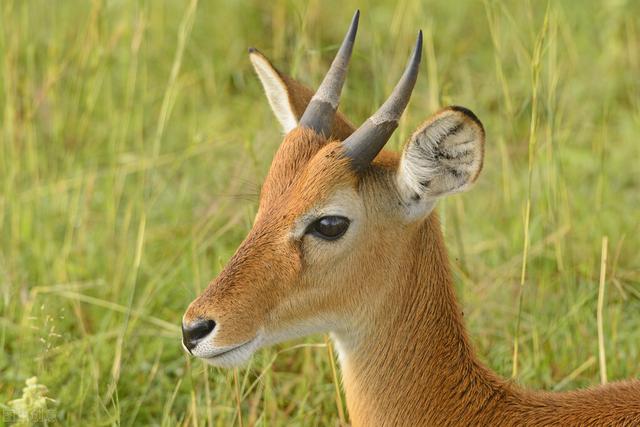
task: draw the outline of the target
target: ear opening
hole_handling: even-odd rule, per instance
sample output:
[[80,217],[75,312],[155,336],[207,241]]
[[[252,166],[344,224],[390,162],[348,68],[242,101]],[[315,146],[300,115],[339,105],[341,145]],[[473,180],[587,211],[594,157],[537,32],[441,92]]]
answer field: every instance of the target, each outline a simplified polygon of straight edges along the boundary
[[418,128],[410,138],[404,150],[397,175],[397,183],[400,195],[408,208],[410,216],[415,217],[429,213],[438,198],[451,194],[468,190],[477,179],[483,166],[485,132],[482,124],[473,112],[463,107],[452,106],[444,109],[434,115]]

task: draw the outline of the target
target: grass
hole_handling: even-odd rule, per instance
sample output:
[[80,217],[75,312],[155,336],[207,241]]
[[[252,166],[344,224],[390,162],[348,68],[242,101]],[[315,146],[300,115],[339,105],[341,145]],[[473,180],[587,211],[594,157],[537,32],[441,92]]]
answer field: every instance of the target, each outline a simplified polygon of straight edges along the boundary
[[[564,390],[640,375],[640,174],[638,170],[640,115],[640,3],[631,1],[565,1],[399,2],[314,1],[238,2],[229,0],[153,2],[8,0],[0,2],[0,375],[0,404],[20,397],[26,379],[35,376],[57,402],[55,414],[60,425],[301,425],[337,425],[342,417],[328,348],[322,335],[260,351],[246,368],[230,371],[208,368],[182,354],[178,326],[186,306],[222,268],[252,224],[260,184],[281,137],[246,55],[246,47],[257,46],[286,71],[315,86],[320,81],[356,6],[362,10],[361,28],[341,107],[358,124],[383,101],[398,78],[418,27],[426,32],[425,64],[407,113],[390,144],[396,150],[413,129],[438,107],[453,103],[472,108],[484,122],[488,135],[485,168],[477,186],[467,195],[450,198],[439,206],[468,327],[481,357],[495,370],[528,386]],[[601,277],[601,254],[607,255]]]

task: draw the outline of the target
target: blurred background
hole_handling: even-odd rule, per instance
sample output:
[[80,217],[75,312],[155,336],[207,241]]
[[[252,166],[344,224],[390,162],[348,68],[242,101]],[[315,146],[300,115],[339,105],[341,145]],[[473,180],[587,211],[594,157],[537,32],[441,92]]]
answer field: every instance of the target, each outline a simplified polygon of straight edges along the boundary
[[[440,107],[454,103],[473,109],[487,128],[485,168],[474,191],[442,201],[439,207],[467,325],[481,358],[496,371],[527,386],[563,390],[600,383],[597,306],[599,288],[603,288],[601,319],[608,380],[640,375],[640,2],[619,0],[553,1],[307,1],[89,1],[3,0],[0,4],[0,368],[0,426],[20,419],[15,410],[32,393],[54,399],[44,403],[50,423],[63,425],[334,426],[348,422],[324,335],[259,351],[245,369],[221,370],[188,358],[181,349],[179,325],[186,306],[215,277],[252,225],[259,188],[282,136],[247,58],[247,47],[256,46],[282,70],[315,88],[323,77],[355,9],[361,8],[360,30],[340,108],[358,124],[380,105],[398,79],[419,27],[426,33],[423,68],[407,112],[389,147],[397,150],[412,130]],[[26,379],[38,378],[24,393]]]

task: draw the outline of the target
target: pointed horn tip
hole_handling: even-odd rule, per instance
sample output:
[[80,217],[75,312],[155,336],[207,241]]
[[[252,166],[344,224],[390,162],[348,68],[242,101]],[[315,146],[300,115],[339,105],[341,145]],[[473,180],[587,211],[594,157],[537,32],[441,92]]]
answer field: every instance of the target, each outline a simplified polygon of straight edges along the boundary
[[260,52],[254,47],[249,47],[248,49],[248,53],[251,54]]
[[417,67],[421,63],[423,46],[423,37],[422,30],[419,30],[415,45],[409,59],[410,68]]
[[359,22],[359,17],[360,13],[359,9],[357,9],[353,17],[349,28],[347,34],[347,38],[352,44],[355,40]]
[[416,44],[416,49],[418,56],[419,54],[419,59],[421,58],[423,41],[423,33],[421,29],[420,29],[418,33]]
[[299,126],[314,129],[316,133],[328,135],[330,133],[345,78],[348,65],[357,34],[360,12],[358,8],[354,14],[346,34],[328,72],[309,103],[306,108],[299,121]]

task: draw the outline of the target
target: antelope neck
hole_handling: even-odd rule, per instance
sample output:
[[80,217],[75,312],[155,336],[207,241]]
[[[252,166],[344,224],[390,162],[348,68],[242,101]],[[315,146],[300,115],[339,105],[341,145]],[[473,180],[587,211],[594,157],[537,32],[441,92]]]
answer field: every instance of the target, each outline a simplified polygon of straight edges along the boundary
[[460,420],[479,421],[473,412],[491,413],[494,406],[500,405],[511,391],[511,386],[480,364],[473,352],[463,325],[461,312],[456,300],[449,264],[437,215],[432,213],[415,231],[407,246],[398,275],[387,279],[395,282],[375,308],[365,311],[349,332],[337,332],[333,334],[340,359],[348,407],[353,425],[442,425],[451,423],[451,415],[460,416]]

